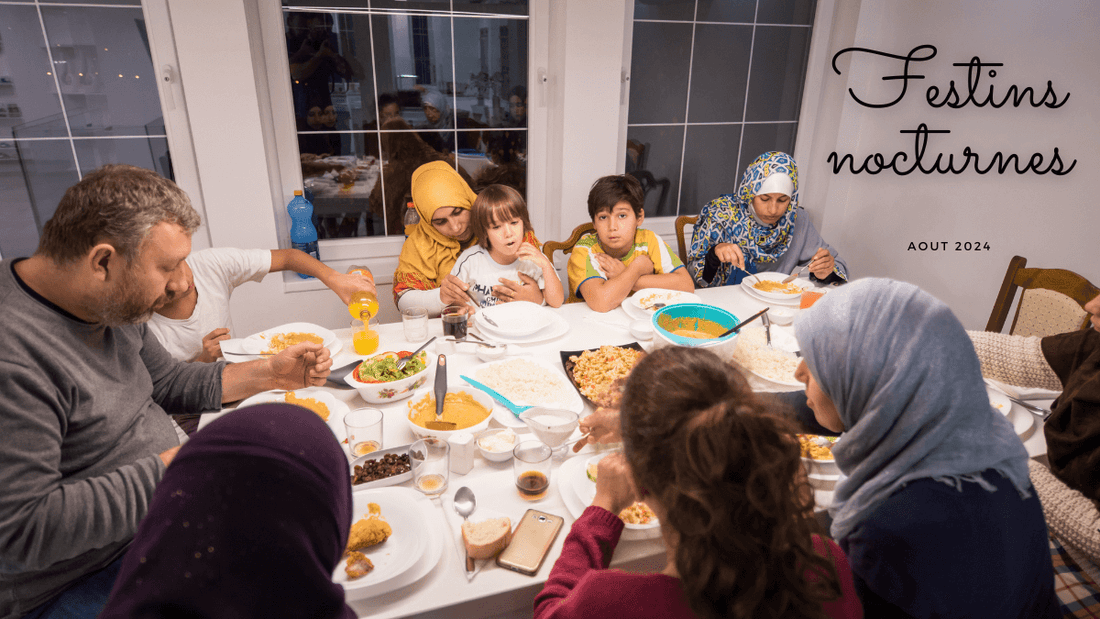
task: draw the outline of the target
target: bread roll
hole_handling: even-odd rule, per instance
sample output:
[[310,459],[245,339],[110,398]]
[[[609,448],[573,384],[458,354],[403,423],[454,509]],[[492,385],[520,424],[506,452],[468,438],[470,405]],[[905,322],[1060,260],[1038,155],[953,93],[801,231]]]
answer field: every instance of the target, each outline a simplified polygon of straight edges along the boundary
[[505,517],[474,523],[468,521],[461,524],[462,535],[468,556],[474,559],[487,559],[492,558],[508,546],[512,538],[512,529],[510,519]]

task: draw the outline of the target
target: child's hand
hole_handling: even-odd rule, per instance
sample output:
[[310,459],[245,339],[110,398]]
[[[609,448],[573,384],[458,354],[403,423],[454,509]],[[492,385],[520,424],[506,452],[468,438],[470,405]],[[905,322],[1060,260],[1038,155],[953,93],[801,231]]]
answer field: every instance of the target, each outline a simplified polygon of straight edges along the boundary
[[520,282],[515,281],[504,278],[500,278],[501,285],[493,287],[493,293],[501,302],[520,301],[529,301],[537,304],[541,304],[543,300],[543,295],[536,280],[523,273],[519,273]]
[[518,258],[522,259],[526,259],[536,263],[545,270],[548,267],[553,269],[553,266],[543,253],[530,243],[522,243],[517,253]]
[[596,252],[592,254],[599,267],[607,274],[607,279],[613,279],[619,276],[625,271],[626,267],[620,260],[611,257],[603,253]]
[[223,356],[220,346],[220,342],[229,338],[229,330],[223,327],[213,330],[202,338],[202,352],[192,361],[209,363],[215,361]]
[[641,275],[647,275],[655,273],[655,267],[648,253],[638,252],[632,261],[630,266],[635,266],[641,270]]

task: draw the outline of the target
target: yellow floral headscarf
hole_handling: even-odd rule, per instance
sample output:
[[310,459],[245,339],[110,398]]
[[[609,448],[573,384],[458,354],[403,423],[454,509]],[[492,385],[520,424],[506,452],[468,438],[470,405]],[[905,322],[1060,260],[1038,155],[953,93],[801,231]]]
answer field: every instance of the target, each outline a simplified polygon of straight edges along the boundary
[[443,278],[449,273],[462,250],[460,240],[444,235],[431,224],[436,209],[446,207],[471,208],[476,195],[451,165],[444,161],[435,161],[421,166],[414,171],[411,178],[411,192],[414,205],[420,219],[418,223],[407,227],[405,231],[408,236],[402,248],[398,267],[394,277],[394,292],[395,296],[405,289],[431,289],[439,287]]

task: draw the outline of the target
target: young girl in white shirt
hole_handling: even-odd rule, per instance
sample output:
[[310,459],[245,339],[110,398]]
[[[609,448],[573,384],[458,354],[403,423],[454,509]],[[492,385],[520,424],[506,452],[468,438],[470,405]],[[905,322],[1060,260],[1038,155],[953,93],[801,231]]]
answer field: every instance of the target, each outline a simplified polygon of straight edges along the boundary
[[539,249],[540,245],[533,231],[525,202],[520,194],[511,187],[495,184],[483,189],[471,207],[471,226],[478,243],[464,251],[457,260],[451,273],[468,286],[467,290],[481,308],[516,300],[526,300],[558,307],[564,302],[564,292],[560,279],[552,264]]

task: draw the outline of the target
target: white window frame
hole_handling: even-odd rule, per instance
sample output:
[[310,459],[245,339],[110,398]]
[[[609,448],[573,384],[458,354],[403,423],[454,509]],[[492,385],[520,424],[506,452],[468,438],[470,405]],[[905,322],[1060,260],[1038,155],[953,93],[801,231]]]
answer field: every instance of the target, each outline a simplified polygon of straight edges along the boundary
[[[258,0],[257,4],[265,68],[266,85],[259,85],[271,108],[260,112],[262,117],[272,119],[266,128],[275,147],[268,155],[273,195],[283,195],[288,201],[295,190],[303,187],[291,89],[288,77],[290,72],[283,25],[283,8],[280,0]],[[528,157],[527,162],[528,208],[533,222],[547,221],[549,216],[546,199],[546,169],[547,117],[543,82],[539,76],[545,73],[549,54],[549,0],[530,0],[528,21]],[[339,264],[365,264],[371,269],[378,284],[391,284],[405,236],[376,236],[321,240],[319,250],[322,261],[337,269]],[[284,273],[285,291],[320,290],[324,285],[315,280],[303,280],[294,274]],[[273,209],[280,247],[289,247],[288,219],[282,204]]]
[[[795,141],[794,160],[808,162],[812,149],[824,85],[824,72],[814,67],[824,67],[830,56],[829,45],[833,33],[836,8],[836,0],[818,0],[816,6],[798,121],[799,126]],[[620,154],[617,167],[620,173],[625,172],[625,164],[630,92],[630,75],[632,60],[632,47],[634,11],[630,9],[626,16],[623,53],[624,98],[621,108],[619,132]],[[675,239],[676,232],[674,226],[677,216],[646,217],[646,227],[666,238]],[[800,171],[800,194],[806,196],[809,190],[806,182],[807,176]],[[690,227],[685,232],[690,235]]]

